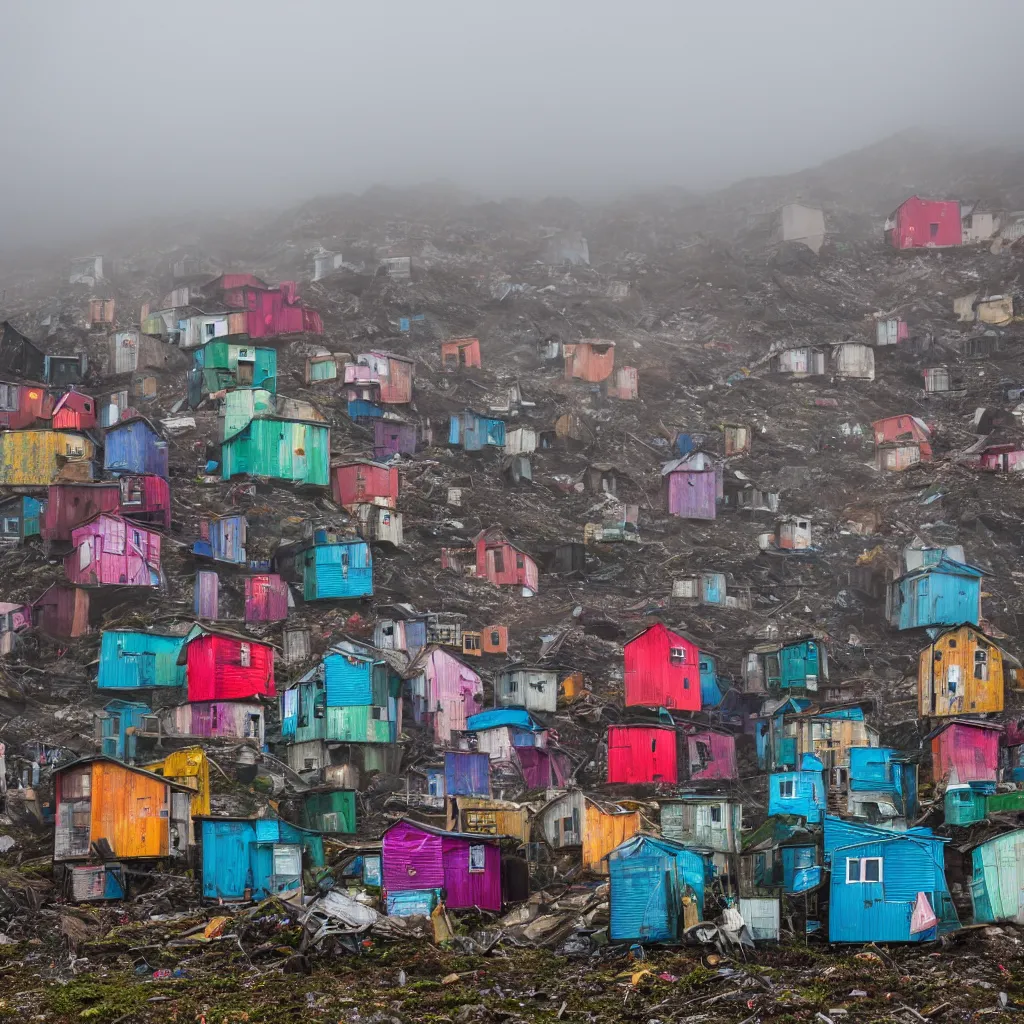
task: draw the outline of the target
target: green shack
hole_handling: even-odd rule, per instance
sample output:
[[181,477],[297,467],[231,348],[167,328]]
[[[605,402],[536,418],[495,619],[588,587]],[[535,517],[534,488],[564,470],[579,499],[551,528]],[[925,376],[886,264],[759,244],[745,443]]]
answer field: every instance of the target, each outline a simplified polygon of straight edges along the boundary
[[319,787],[302,794],[300,798],[299,823],[302,827],[321,832],[353,834],[356,832],[356,795],[354,790]]
[[194,352],[194,367],[201,373],[203,390],[211,393],[234,387],[261,388],[272,393],[276,392],[277,364],[277,352],[275,348],[219,339],[209,342]]

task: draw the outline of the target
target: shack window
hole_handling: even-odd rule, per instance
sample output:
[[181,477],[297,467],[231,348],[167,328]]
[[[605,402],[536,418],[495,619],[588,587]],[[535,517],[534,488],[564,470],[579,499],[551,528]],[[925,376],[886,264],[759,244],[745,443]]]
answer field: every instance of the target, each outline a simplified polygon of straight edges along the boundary
[[249,643],[241,643],[239,652],[240,660],[240,666],[245,667],[251,667],[251,648]]
[[670,663],[676,665],[681,665],[686,663],[686,653],[685,648],[679,647],[672,647],[670,650]]
[[513,676],[509,676],[507,684],[507,689],[510,694],[518,693],[518,680]]
[[464,640],[464,650],[469,651],[477,651],[481,650],[481,639],[479,635],[469,633],[465,633],[463,638]]
[[493,551],[494,566],[496,574],[505,572],[503,552],[501,548],[495,548]]
[[710,808],[710,820],[714,823],[721,823],[722,819],[722,808],[718,805],[712,805]]
[[931,239],[935,239],[938,235],[939,229],[939,223],[929,223],[929,234]]
[[18,411],[18,387],[14,385],[1,384],[0,387],[0,410],[9,411]]
[[490,634],[490,643],[492,646],[496,646],[500,645],[501,641],[501,637],[500,632],[496,630],[492,630]]
[[520,553],[516,553],[516,565],[517,569],[523,569],[525,565],[524,556]]
[[483,873],[485,870],[485,855],[486,847],[482,844],[471,844],[469,847],[469,867],[468,869],[470,873]]
[[949,645],[950,649],[954,649],[957,647],[957,643],[956,639],[950,639],[949,641]]
[[795,780],[781,780],[779,784],[779,793],[780,799],[795,799]]
[[5,534],[20,534],[20,519],[16,517],[5,517],[3,521],[3,529]]
[[974,668],[974,675],[977,680],[987,681],[989,677],[988,651],[981,649],[975,651],[974,659],[975,663]]
[[327,697],[327,693],[325,689],[319,689],[315,695],[313,703],[313,711],[315,719],[322,719],[326,717]]
[[847,873],[846,877],[847,883],[880,883],[882,879],[882,857],[868,857],[866,858],[847,858]]

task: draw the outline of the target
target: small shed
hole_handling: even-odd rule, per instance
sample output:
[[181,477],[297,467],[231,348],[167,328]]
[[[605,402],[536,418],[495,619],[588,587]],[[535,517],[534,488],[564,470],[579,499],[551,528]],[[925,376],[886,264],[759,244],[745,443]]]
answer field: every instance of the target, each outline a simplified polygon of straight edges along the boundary
[[306,384],[311,384],[334,381],[338,379],[338,362],[335,356],[327,352],[322,352],[306,358],[304,379]]
[[311,543],[300,551],[297,561],[303,575],[303,596],[305,600],[348,600],[373,596],[373,567],[370,547],[364,540],[318,530],[314,535]]
[[835,373],[837,377],[849,379],[862,379],[871,381],[875,380],[875,368],[874,351],[872,347],[865,344],[854,342],[848,342],[833,346],[832,356]]
[[890,625],[899,630],[940,626],[978,625],[981,612],[981,591],[983,571],[979,568],[955,561],[943,556],[937,563],[909,571],[892,582],[887,591],[886,616]]
[[399,474],[398,467],[362,460],[331,466],[332,495],[336,503],[346,508],[358,503],[367,503],[389,508],[396,508],[399,494]]
[[661,830],[664,837],[689,847],[704,849],[726,854],[740,854],[742,846],[742,806],[739,801],[722,795],[704,796],[693,795],[676,798],[663,799],[659,801]]
[[678,843],[644,834],[636,834],[608,854],[610,882],[610,937],[613,942],[676,942],[684,929],[703,920],[705,886],[711,869],[707,853],[687,848]]
[[769,778],[769,815],[795,815],[801,817],[811,824],[820,822],[826,808],[826,796],[824,784],[824,766],[821,760],[812,754],[803,754],[799,771],[770,773]]
[[140,416],[124,419],[106,429],[104,437],[104,470],[113,474],[152,474],[167,479],[169,474],[167,443],[149,420]]
[[518,663],[504,668],[499,672],[495,681],[495,701],[498,706],[515,706],[524,707],[531,711],[554,712],[557,707],[558,683],[558,673],[556,669]]
[[303,827],[314,831],[326,833],[354,834],[357,829],[356,802],[356,792],[351,789],[336,788],[331,786],[323,786],[307,790],[299,796],[299,824]]
[[624,644],[624,681],[626,706],[642,705],[700,712],[701,706],[701,689],[699,675],[699,654],[697,646],[689,639],[669,629],[662,623],[655,623]]
[[919,713],[922,717],[1003,712],[1006,678],[1004,674],[1004,659],[1008,659],[1010,668],[1020,668],[1018,660],[1006,654],[977,627],[962,625],[941,632],[919,654],[918,677],[918,693]]
[[669,462],[662,466],[661,473],[668,483],[668,509],[670,513],[687,519],[712,520],[716,518],[716,508],[718,499],[723,496],[723,478],[721,466],[705,453],[699,451]]
[[380,418],[373,421],[374,445],[373,450],[374,460],[383,462],[388,460],[397,454],[411,455],[416,453],[418,441],[418,430],[417,425]]
[[641,824],[640,811],[585,795],[582,790],[574,788],[551,799],[536,813],[535,826],[553,850],[580,847],[583,869],[596,874],[608,874],[607,856],[616,847],[639,831]]
[[881,347],[896,345],[909,339],[909,329],[906,321],[898,317],[890,317],[876,320],[875,329],[875,347]]
[[1024,472],[1024,448],[1017,444],[1009,443],[991,445],[982,449],[979,456],[979,468],[984,471],[993,472]]
[[819,376],[825,374],[826,362],[824,350],[810,346],[795,346],[783,349],[771,357],[769,364],[771,372],[789,375],[799,378],[810,376]]
[[478,338],[459,338],[441,342],[440,348],[442,369],[468,368],[481,368],[481,362],[480,343]]
[[728,456],[749,453],[751,449],[752,431],[748,426],[733,424],[723,424],[725,455]]
[[73,638],[81,636],[89,632],[90,627],[89,614],[90,601],[88,591],[82,588],[58,584],[52,584],[32,604],[35,623],[43,633],[51,636]]
[[599,383],[608,379],[614,371],[615,342],[596,339],[586,339],[576,343],[563,343],[563,351],[566,380],[579,379],[592,383]]
[[489,796],[449,796],[446,800],[448,830],[470,834],[513,839],[524,845],[530,841],[530,822],[531,812],[528,805]]
[[776,535],[778,548],[782,550],[793,551],[809,550],[813,548],[812,526],[809,517],[787,516],[778,521]]
[[220,901],[260,900],[272,896],[294,901],[301,901],[304,854],[312,868],[324,864],[323,840],[321,835],[276,818],[201,817],[202,865],[202,894],[204,898]]
[[246,545],[248,524],[245,515],[227,515],[201,519],[199,524],[200,538],[193,545],[193,554],[198,558],[205,558],[237,565],[247,565]]
[[1024,924],[1024,829],[1017,829],[984,841],[972,850],[972,872],[970,886],[975,924],[986,924],[1007,921]]
[[273,647],[249,636],[222,629],[216,629],[196,624],[188,634],[178,658],[179,664],[185,663],[189,701],[224,700],[241,700],[260,696],[275,697]]
[[40,535],[40,521],[42,514],[42,504],[38,499],[25,495],[15,495],[0,501],[0,546],[18,546],[32,537]]
[[398,914],[423,912],[408,909],[409,904],[402,896],[407,893],[434,894],[435,901],[444,893],[446,907],[451,910],[474,909],[497,912],[502,906],[501,881],[501,854],[497,841],[483,836],[448,831],[403,819],[386,828],[382,838],[382,882],[388,896],[388,914]]
[[149,630],[114,629],[102,631],[97,682],[98,689],[141,690],[182,687],[186,680],[185,665],[178,665],[178,659],[185,642],[185,636]]
[[482,416],[472,411],[450,416],[448,443],[454,446],[461,446],[467,451],[479,451],[486,447],[504,448],[506,441],[506,425],[503,420]]
[[107,704],[97,716],[98,736],[101,754],[123,761],[134,762],[136,757],[137,735],[144,716],[150,713],[150,707],[144,703],[114,700]]
[[679,782],[678,765],[678,735],[674,726],[646,724],[621,724],[609,726],[607,736],[607,783],[640,784],[647,783],[674,784]]
[[607,397],[611,399],[626,400],[636,400],[638,396],[639,373],[636,367],[623,366],[615,369],[614,384],[610,379],[607,385]]
[[156,587],[161,584],[161,535],[113,514],[101,513],[89,521],[73,530],[71,538],[72,550],[64,559],[65,575],[70,582],[78,586],[97,586],[110,585]]
[[941,724],[924,738],[930,742],[932,758],[932,777],[935,784],[941,786],[947,783],[995,782],[998,778],[1000,739],[1004,728],[1000,723],[965,719],[952,719]]
[[278,574],[260,574],[245,578],[244,586],[245,592],[245,619],[246,623],[257,622],[273,622],[286,620],[288,616],[290,593],[288,585]]
[[946,393],[952,389],[951,373],[947,367],[932,367],[922,371],[925,392],[929,394]]

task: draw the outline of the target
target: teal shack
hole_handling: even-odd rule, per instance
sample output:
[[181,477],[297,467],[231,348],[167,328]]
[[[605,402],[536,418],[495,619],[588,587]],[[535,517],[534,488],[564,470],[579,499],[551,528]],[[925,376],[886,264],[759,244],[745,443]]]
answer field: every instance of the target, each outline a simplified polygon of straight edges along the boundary
[[40,521],[43,505],[39,500],[25,495],[16,495],[0,502],[0,544],[7,546],[14,546],[24,543],[28,538],[40,536]]
[[263,477],[301,485],[329,487],[330,451],[330,431],[327,423],[268,416],[262,416],[251,419],[223,441],[221,447],[221,479],[229,480],[237,476]]
[[824,645],[815,637],[807,636],[788,641],[759,645],[747,656],[746,673],[746,689],[752,693],[765,690],[784,695],[800,695],[815,694],[828,682],[829,670],[827,651]]
[[321,867],[324,863],[323,837],[319,833],[290,824],[277,818],[241,818],[204,816],[194,818],[200,825],[201,840],[202,894],[205,899],[229,901],[259,899],[274,896],[290,899],[301,899],[303,867]]
[[702,651],[698,651],[698,660],[702,708],[716,707],[722,701],[722,693],[717,674],[716,660],[710,655]]
[[322,662],[281,695],[280,704],[282,739],[287,743],[307,743],[313,741],[343,743],[395,744],[401,729],[402,680],[377,653],[348,641],[344,641],[330,648]]
[[152,713],[147,703],[131,702],[117,699],[109,702],[98,715],[100,753],[105,756],[112,757],[125,762],[134,762],[136,758],[136,745],[137,735],[141,729],[144,716]]
[[272,393],[276,392],[277,374],[277,352],[275,348],[223,340],[214,340],[194,351],[194,367],[201,375],[203,391],[212,393],[235,387],[261,388]]
[[352,834],[356,833],[356,794],[354,790],[325,787],[318,788],[301,793],[299,811],[300,824],[304,827],[318,832]]
[[185,642],[185,636],[135,630],[107,630],[102,634],[97,685],[99,689],[140,690],[184,686],[186,679],[186,667],[177,663]]
[[373,596],[372,556],[369,545],[361,538],[331,533],[325,530],[317,530],[314,534],[312,544],[300,551],[297,560],[303,574],[303,596],[306,601],[323,600],[349,600]]
[[689,849],[681,844],[640,833],[623,842],[607,855],[610,885],[610,937],[613,942],[675,942],[680,938],[686,906],[694,907],[693,922],[703,920],[705,886],[711,872],[710,853]]
[[964,826],[984,820],[988,809],[988,797],[995,792],[995,782],[970,782],[948,785],[944,797],[944,819],[946,824]]
[[1024,829],[1017,829],[986,841],[972,850],[971,896],[975,923],[980,924],[1009,921],[1024,925]]
[[905,574],[892,582],[887,593],[886,616],[891,626],[900,630],[970,624],[978,627],[980,618],[983,571],[976,567],[955,561],[944,556],[936,564],[919,567]]

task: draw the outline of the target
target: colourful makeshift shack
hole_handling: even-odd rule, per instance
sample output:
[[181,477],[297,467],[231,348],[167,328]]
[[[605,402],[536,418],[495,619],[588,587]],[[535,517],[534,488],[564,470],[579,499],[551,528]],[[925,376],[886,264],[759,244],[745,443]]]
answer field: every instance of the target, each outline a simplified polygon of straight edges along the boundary
[[393,509],[397,507],[399,491],[399,472],[397,467],[371,462],[367,460],[358,460],[331,466],[331,488],[334,501],[344,508],[364,503]]
[[710,875],[710,859],[706,853],[689,849],[670,840],[639,834],[625,841],[608,855],[610,883],[610,937],[613,942],[676,942],[683,930],[703,920],[705,887]]
[[112,700],[96,715],[99,734],[100,753],[120,761],[135,762],[137,749],[137,734],[141,728],[144,717],[150,713],[149,705],[143,703],[120,700]]
[[628,641],[624,647],[625,705],[641,705],[699,712],[702,706],[698,648],[691,640],[667,628],[663,623],[655,623]]
[[428,913],[441,901],[449,910],[474,909],[497,912],[502,907],[501,853],[497,842],[483,836],[451,832],[403,819],[386,828],[382,837],[382,878],[388,914],[399,916]]
[[914,195],[900,204],[886,220],[884,228],[885,242],[897,250],[959,246],[963,243],[963,230],[959,200],[945,200],[925,199]]
[[210,394],[232,387],[254,387],[276,392],[277,374],[277,349],[270,346],[258,346],[248,342],[237,342],[218,339],[207,343],[193,352],[194,368],[201,377],[203,391]]
[[537,813],[534,819],[534,828],[553,850],[580,847],[583,869],[595,874],[608,874],[607,856],[618,846],[639,831],[641,824],[640,811],[585,795],[582,790],[574,788],[549,800]]
[[678,765],[678,736],[675,726],[644,724],[630,725],[623,724],[609,726],[607,737],[607,783],[639,784],[643,783],[674,784],[679,782]]
[[247,698],[265,696],[273,698],[275,694],[274,671],[274,651],[272,647],[251,637],[220,629],[214,629],[196,624],[187,635],[177,662],[185,665],[189,701],[243,700]]
[[0,545],[16,547],[32,537],[40,535],[40,523],[43,505],[39,500],[26,495],[14,495],[0,502]]
[[74,529],[103,512],[115,513],[126,519],[169,530],[171,517],[170,489],[167,480],[155,475],[123,475],[114,480],[91,483],[56,483],[50,485],[41,530],[42,538],[51,541],[70,541]]
[[440,350],[442,369],[466,368],[481,368],[481,362],[480,343],[478,338],[459,338],[441,342]]
[[984,841],[972,850],[972,873],[970,884],[975,924],[986,924],[1008,921],[1024,925],[1024,829],[1017,829]]
[[265,477],[298,484],[325,487],[329,485],[330,428],[326,423],[267,415],[255,416],[223,441],[221,447],[221,475],[225,481],[237,476]]
[[185,856],[191,842],[192,826],[189,789],[144,770],[126,765],[112,757],[97,755],[59,765],[54,771],[56,814],[54,863],[91,859],[95,844],[106,844],[112,857],[120,860],[176,858]]
[[74,529],[71,536],[72,551],[64,558],[65,575],[70,582],[78,586],[97,586],[110,585],[158,587],[162,578],[160,558],[162,535],[110,513],[101,513],[88,522]]
[[106,429],[104,436],[104,470],[113,474],[155,475],[167,479],[169,474],[167,443],[149,420],[140,415],[122,420]]
[[942,631],[919,653],[918,676],[918,703],[920,716],[953,716],[969,713],[983,714],[1003,711],[1005,686],[1004,661],[1008,668],[1020,669],[1020,662],[1005,653],[978,628],[965,624]]
[[930,742],[932,758],[932,778],[937,787],[948,783],[995,782],[998,777],[1000,739],[1004,728],[998,723],[967,719],[951,719],[942,723],[924,738]]
[[104,631],[101,639],[97,685],[99,689],[138,690],[184,686],[186,679],[185,666],[177,664],[186,636],[139,630],[117,629]]
[[404,673],[408,682],[414,720],[430,729],[437,744],[448,744],[454,735],[468,728],[468,719],[480,711],[483,701],[483,684],[480,675],[459,658],[438,646],[432,645],[419,653]]
[[364,540],[320,529],[315,531],[310,543],[299,550],[296,561],[303,577],[303,596],[306,601],[323,600],[350,600],[373,596],[373,567],[370,547]]
[[886,616],[891,626],[899,630],[945,626],[978,625],[981,615],[981,588],[984,573],[981,569],[942,557],[936,564],[924,566],[906,573],[892,582],[887,591]]
[[202,851],[202,894],[204,898],[221,901],[258,900],[273,896],[296,901],[301,899],[304,855],[312,868],[324,864],[323,838],[320,834],[272,817],[262,818],[218,817],[199,817]]
[[0,486],[15,486],[46,487],[59,481],[88,481],[93,478],[96,447],[88,437],[73,432],[45,430],[12,430],[0,433]]
[[667,480],[668,510],[670,514],[686,519],[712,520],[716,518],[717,503],[724,495],[722,466],[704,452],[696,451],[681,458],[669,462],[662,466],[661,475]]

